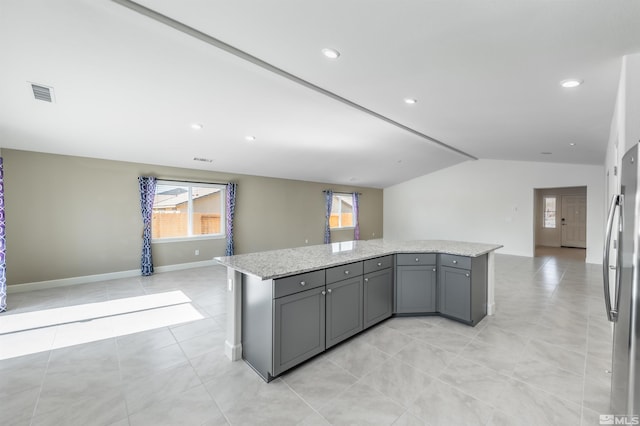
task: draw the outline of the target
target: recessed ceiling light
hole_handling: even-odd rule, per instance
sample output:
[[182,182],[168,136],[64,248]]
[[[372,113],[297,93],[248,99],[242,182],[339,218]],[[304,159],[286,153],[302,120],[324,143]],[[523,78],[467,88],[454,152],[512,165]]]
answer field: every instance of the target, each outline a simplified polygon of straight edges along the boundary
[[336,59],[340,56],[340,52],[334,49],[330,48],[325,48],[321,50],[324,56],[330,59]]
[[201,130],[203,127],[204,126],[200,123],[193,123],[192,125],[191,123],[191,128],[195,130]]
[[248,141],[255,141],[256,139],[256,137],[254,136],[249,136],[251,135],[247,136],[244,138]]
[[567,79],[560,82],[561,86],[565,88],[573,88],[577,87],[583,83],[583,81],[578,79]]
[[576,143],[574,142],[569,143],[570,146],[576,146]]
[[412,98],[405,98],[404,101],[406,104],[416,104],[418,101],[416,99]]

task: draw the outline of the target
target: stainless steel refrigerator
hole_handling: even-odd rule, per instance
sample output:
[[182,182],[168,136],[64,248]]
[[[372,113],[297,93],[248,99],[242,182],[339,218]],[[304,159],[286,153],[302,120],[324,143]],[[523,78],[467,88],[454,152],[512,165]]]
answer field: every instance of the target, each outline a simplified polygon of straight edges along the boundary
[[[640,341],[640,197],[638,183],[640,175],[638,152],[638,143],[624,155],[621,166],[621,189],[619,194],[612,197],[607,223],[603,264],[604,292],[606,309],[609,320],[614,323],[614,330],[610,414],[625,415],[640,415],[640,367],[639,363],[640,349],[638,345]],[[611,238],[617,231],[618,250],[614,260],[610,258]],[[609,268],[615,269],[615,278],[610,280]]]

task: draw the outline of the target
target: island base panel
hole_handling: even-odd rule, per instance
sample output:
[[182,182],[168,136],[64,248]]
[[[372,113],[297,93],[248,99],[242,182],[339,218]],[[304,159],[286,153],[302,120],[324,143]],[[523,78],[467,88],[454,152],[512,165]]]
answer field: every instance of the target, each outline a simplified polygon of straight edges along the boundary
[[271,280],[264,281],[256,277],[243,274],[242,279],[242,345],[242,358],[264,379],[268,381],[272,368],[272,291]]

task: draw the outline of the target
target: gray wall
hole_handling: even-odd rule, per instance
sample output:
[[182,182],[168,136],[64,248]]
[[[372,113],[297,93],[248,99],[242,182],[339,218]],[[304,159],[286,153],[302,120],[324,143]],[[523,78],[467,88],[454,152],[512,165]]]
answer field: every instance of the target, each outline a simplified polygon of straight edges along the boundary
[[[347,192],[357,191],[362,193],[360,200],[361,239],[381,238],[383,225],[383,191],[379,189],[345,186],[168,167],[12,150],[4,148],[2,154],[4,160],[7,249],[7,280],[9,285],[139,269],[142,226],[140,211],[137,177],[143,175],[169,179],[225,183],[231,181],[238,182],[235,224],[235,254],[299,246],[307,244],[322,244],[324,227],[324,189]],[[154,266],[161,266],[208,260],[224,254],[226,242],[222,239],[153,244]],[[333,241],[352,240],[353,231],[333,232]],[[198,248],[200,256],[193,254]]]

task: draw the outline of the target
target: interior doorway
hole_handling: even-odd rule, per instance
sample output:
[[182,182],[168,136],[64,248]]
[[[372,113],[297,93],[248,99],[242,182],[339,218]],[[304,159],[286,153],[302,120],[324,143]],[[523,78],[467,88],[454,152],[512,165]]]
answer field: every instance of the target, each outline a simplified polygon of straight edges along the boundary
[[541,188],[535,190],[534,214],[535,246],[536,256],[546,256],[554,253],[559,256],[570,253],[571,258],[584,260],[586,256],[587,228],[586,224],[587,214],[587,195],[586,186],[578,187]]

